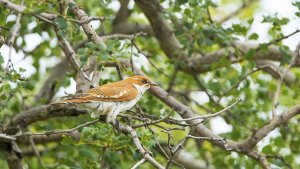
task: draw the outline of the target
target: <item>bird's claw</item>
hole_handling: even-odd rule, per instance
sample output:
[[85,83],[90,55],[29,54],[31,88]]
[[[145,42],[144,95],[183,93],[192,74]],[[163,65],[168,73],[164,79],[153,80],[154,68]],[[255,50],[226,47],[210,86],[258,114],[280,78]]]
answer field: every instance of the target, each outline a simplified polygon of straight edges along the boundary
[[118,119],[117,118],[113,124],[114,127],[117,132],[118,134],[119,132],[119,130],[120,124]]
[[105,122],[106,118],[106,115],[100,115],[99,118],[100,123],[101,122]]

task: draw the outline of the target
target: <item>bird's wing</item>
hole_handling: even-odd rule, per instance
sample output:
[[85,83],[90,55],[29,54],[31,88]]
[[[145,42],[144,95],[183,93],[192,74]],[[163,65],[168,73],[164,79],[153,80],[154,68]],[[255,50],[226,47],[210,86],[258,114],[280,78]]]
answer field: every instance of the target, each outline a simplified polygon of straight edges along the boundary
[[117,86],[103,85],[105,86],[101,86],[88,90],[86,93],[78,94],[65,98],[66,99],[61,102],[70,102],[77,103],[94,102],[101,101],[108,102],[117,102],[128,101],[132,100],[136,98],[138,94],[138,91],[132,86],[127,85],[125,86]]

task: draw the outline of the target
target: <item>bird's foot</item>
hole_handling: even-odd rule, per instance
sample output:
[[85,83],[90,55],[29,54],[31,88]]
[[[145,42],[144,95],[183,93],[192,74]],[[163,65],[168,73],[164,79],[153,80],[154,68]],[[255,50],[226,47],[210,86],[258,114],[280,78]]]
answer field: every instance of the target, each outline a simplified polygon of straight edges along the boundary
[[105,122],[106,118],[106,115],[100,115],[99,118],[100,123],[101,122]]
[[116,119],[113,123],[113,125],[117,133],[119,134],[119,130],[120,124],[118,119]]

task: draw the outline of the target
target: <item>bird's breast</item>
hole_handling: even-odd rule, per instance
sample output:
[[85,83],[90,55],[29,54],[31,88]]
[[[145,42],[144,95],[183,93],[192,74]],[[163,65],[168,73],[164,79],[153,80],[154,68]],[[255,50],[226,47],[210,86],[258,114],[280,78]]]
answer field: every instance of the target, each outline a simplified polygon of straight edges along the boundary
[[116,102],[91,102],[82,104],[83,107],[86,108],[93,110],[101,111],[105,111],[105,110],[109,109],[121,112],[124,111],[128,110],[135,105],[138,99],[135,99],[130,101]]

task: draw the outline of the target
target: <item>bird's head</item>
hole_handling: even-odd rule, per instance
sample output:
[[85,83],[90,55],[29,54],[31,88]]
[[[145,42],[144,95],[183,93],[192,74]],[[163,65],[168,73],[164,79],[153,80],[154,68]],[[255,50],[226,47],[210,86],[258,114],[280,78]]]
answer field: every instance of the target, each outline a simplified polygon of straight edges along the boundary
[[151,81],[148,77],[137,75],[135,76],[128,77],[128,78],[124,80],[126,81],[133,84],[134,85],[136,85],[145,87],[149,88],[153,86],[158,86],[155,82]]

